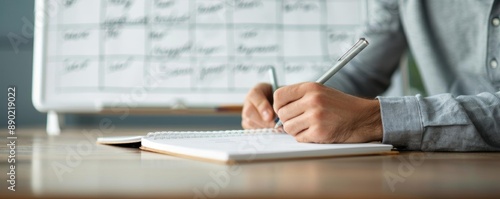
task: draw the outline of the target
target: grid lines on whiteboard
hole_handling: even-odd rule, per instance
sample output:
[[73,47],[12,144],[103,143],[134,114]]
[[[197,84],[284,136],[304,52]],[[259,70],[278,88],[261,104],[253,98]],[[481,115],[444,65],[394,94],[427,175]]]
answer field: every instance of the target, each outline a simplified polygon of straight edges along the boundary
[[278,72],[278,78],[281,85],[314,80],[330,67],[331,61],[339,57],[342,52],[356,40],[352,32],[366,22],[368,1],[363,0],[112,0],[59,0],[56,14],[50,17],[46,23],[48,35],[46,63],[56,75],[57,91],[61,93],[82,92],[125,92],[138,87],[148,88],[152,92],[203,92],[222,93],[245,92],[259,82],[268,82],[267,68],[275,67]]

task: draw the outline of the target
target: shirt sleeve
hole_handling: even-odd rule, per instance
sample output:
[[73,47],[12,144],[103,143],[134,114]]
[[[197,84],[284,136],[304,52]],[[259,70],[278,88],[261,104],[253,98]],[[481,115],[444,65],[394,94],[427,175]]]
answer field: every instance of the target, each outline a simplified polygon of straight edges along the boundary
[[454,97],[450,94],[443,94],[427,97],[418,96],[398,97],[379,97],[384,132],[383,133],[383,143],[391,144],[401,150],[444,151],[500,151],[500,92],[495,93],[481,93],[477,95],[471,95]]
[[[445,151],[500,151],[500,92],[455,96],[451,94],[442,94],[425,97],[419,95],[415,96],[395,97],[378,97],[380,103],[383,128],[383,143],[391,144],[400,150]],[[375,1],[370,9],[375,9],[370,13],[377,13],[370,16],[367,25],[360,33],[360,37],[366,37],[370,45],[332,78],[325,84],[347,93],[358,96],[373,98],[385,91],[390,84],[391,76],[397,68],[402,55],[407,47],[407,43],[399,16],[398,1]]]

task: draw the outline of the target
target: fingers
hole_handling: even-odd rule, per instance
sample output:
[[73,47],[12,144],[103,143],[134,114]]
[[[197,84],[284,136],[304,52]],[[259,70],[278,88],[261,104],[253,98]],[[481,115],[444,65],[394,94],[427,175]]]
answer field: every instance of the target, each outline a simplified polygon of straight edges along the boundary
[[291,135],[295,137],[298,142],[304,142],[311,143],[309,142],[318,143],[331,143],[332,141],[331,136],[334,135],[329,132],[329,125],[322,124],[318,119],[318,115],[321,115],[316,108],[312,108],[307,111],[285,122],[283,127],[286,132]]
[[302,114],[290,119],[289,119],[285,121],[283,126],[283,130],[289,134],[293,136],[296,136],[302,132],[308,129],[310,125],[308,117],[304,114]]
[[260,83],[262,84],[259,84],[250,91],[248,97],[247,95],[247,99],[250,103],[250,105],[255,107],[257,111],[260,115],[260,118],[265,121],[271,121],[273,118],[274,113],[272,107],[271,108],[272,94],[272,88],[270,84]]
[[273,107],[275,112],[278,112],[279,109],[288,104],[291,102],[296,101],[303,97],[307,92],[312,92],[317,91],[322,89],[320,84],[312,82],[308,82],[304,83],[301,83],[293,85],[283,87],[275,91],[273,97],[274,95],[274,102]]
[[278,117],[283,121],[281,122],[286,122],[289,120],[302,114],[307,110],[304,109],[308,108],[308,107],[304,100],[298,100],[289,103],[282,107],[277,111]]
[[[322,85],[315,83],[310,82],[308,83],[304,83],[287,86],[277,90],[274,94],[274,109],[284,124],[284,129],[286,132],[294,134],[304,129],[297,129],[298,122],[289,122],[290,119],[297,117],[304,114],[307,111],[314,107],[314,100],[308,100],[313,96],[317,96],[318,91],[321,89]],[[294,120],[297,121],[298,118]]]
[[272,121],[272,120],[274,113],[272,108],[270,104],[267,100],[261,100],[263,101],[257,102],[256,106],[256,110],[260,115],[263,121]]
[[262,120],[256,108],[252,105],[248,103],[246,103],[243,108],[242,115],[242,127],[245,129],[265,128],[269,128],[274,125],[274,121],[272,120],[270,121],[266,121]]
[[270,84],[261,83],[256,86],[250,90],[245,100],[242,113],[242,127],[246,129],[253,128],[271,128],[274,124],[273,117],[274,119],[274,113],[273,109],[271,105],[272,99],[272,88]]
[[339,142],[336,137],[344,137],[336,134],[337,124],[340,121],[337,113],[339,104],[336,99],[338,92],[316,83],[303,83],[285,87],[276,91],[274,95],[274,109],[284,124],[283,129],[289,134],[295,137],[298,142],[305,142],[326,143]]

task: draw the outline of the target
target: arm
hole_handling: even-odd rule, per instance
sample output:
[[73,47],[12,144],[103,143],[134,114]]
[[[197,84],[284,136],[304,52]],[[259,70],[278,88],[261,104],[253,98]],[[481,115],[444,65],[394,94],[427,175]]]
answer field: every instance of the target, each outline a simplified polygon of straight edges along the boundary
[[[465,95],[456,97],[450,94],[442,94],[424,98],[420,96],[396,97],[379,97],[380,105],[380,114],[367,114],[372,116],[363,115],[364,111],[357,113],[364,116],[356,118],[351,113],[356,113],[363,104],[372,104],[371,102],[345,96],[339,92],[321,91],[330,95],[329,101],[324,95],[323,100],[313,97],[315,89],[310,89],[294,101],[286,100],[288,96],[275,96],[275,109],[280,117],[292,121],[284,125],[299,141],[326,142],[358,142],[380,140],[378,135],[382,135],[378,130],[376,123],[372,123],[371,129],[372,133],[367,133],[362,130],[352,128],[346,132],[339,122],[349,121],[352,125],[359,124],[365,125],[364,121],[374,121],[381,116],[383,126],[383,142],[393,145],[403,150],[446,151],[500,151],[500,93],[483,93],[476,95]],[[389,84],[388,80],[396,68],[399,59],[406,46],[406,42],[403,32],[399,26],[393,26],[399,28],[386,28],[381,31],[368,28],[365,33],[372,44],[361,55],[348,66],[329,81],[328,85],[350,94],[367,97],[373,97],[381,93]],[[309,120],[297,120],[301,118],[300,114],[323,115],[322,120],[311,116]],[[289,107],[300,102],[304,107],[294,114]],[[323,109],[317,109],[307,105],[315,101],[320,103]],[[351,103],[336,102],[332,99],[348,99]],[[288,93],[282,89],[281,93],[293,95],[298,92]],[[304,98],[310,101],[301,102]],[[305,126],[298,126],[305,123],[309,124]],[[367,112],[374,109],[366,108]],[[384,27],[394,27],[390,25]],[[308,131],[310,135],[306,136]]]
[[[381,140],[383,134],[383,143],[391,144],[401,150],[446,151],[500,151],[500,92],[455,97],[450,94],[442,94],[424,98],[419,95],[402,97],[379,97],[379,101],[355,97],[315,83],[303,83],[279,88],[274,95],[275,100],[274,108],[283,122],[285,131],[301,142],[330,143],[359,142],[367,142]],[[376,109],[380,102],[380,109]]]
[[382,119],[384,128],[383,142],[392,144],[399,149],[406,150],[441,151],[500,151],[500,92],[495,93],[482,93],[477,95],[461,96],[455,97],[449,94],[442,94],[424,98],[420,96],[400,97],[379,97],[381,108]]

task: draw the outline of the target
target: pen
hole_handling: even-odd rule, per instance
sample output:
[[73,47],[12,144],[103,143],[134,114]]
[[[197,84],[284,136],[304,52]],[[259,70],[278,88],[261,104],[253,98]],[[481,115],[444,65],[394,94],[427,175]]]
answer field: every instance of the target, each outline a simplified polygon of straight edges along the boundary
[[[336,64],[330,68],[327,72],[316,81],[316,83],[323,84],[335,74],[344,66],[351,60],[369,44],[369,42],[364,38],[360,38],[354,45],[354,46],[349,49],[345,54],[338,59]],[[281,121],[279,119],[274,128],[277,128],[283,125]]]
[[[278,86],[278,83],[275,69],[274,67],[270,67],[268,71],[269,73],[270,80],[272,87],[272,93],[273,93],[277,90]],[[277,116],[275,119],[275,122],[279,122],[279,118]]]
[[272,88],[272,92],[276,91],[278,87],[277,76],[276,77],[276,72],[274,67],[269,67],[269,70],[268,70],[271,82]]

